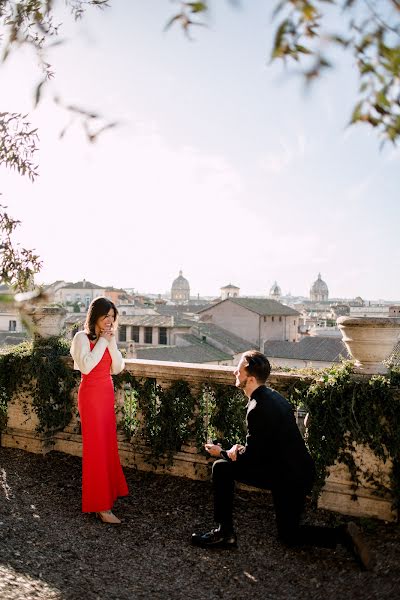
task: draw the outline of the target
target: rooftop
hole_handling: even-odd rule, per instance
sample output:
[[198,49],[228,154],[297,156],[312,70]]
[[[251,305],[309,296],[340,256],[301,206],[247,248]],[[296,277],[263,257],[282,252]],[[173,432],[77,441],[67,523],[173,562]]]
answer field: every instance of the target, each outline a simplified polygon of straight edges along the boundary
[[[219,304],[223,302],[233,302],[245,308],[262,316],[299,316],[299,312],[273,299],[244,297],[239,297],[235,298],[229,298],[222,301]],[[200,313],[208,309],[207,308],[197,311]]]
[[215,324],[206,322],[198,322],[192,326],[192,333],[199,337],[205,336],[206,340],[210,339],[228,349],[234,354],[241,353],[253,348],[254,344],[222,328]]
[[218,349],[190,334],[186,334],[181,336],[187,343],[187,345],[181,346],[167,346],[159,347],[139,348],[136,350],[137,354],[137,358],[149,360],[170,361],[175,362],[198,363],[203,363],[227,361],[231,360],[232,356]]
[[340,362],[342,358],[347,359],[351,358],[344,343],[341,338],[316,336],[302,338],[299,342],[275,341],[267,341],[264,345],[264,352],[268,358],[276,358],[297,359],[313,361],[332,362]]
[[394,367],[400,367],[400,340],[394,347],[390,356],[387,361]]
[[211,306],[208,304],[188,304],[184,305],[156,305],[155,309],[159,314],[173,316],[174,320],[175,326],[186,325],[189,323],[192,325],[196,318],[195,316],[197,312],[205,308]]
[[142,326],[161,327],[173,327],[175,323],[174,322],[174,318],[171,316],[163,316],[156,314],[144,314],[140,315],[119,315],[118,320],[119,326],[124,325]]
[[105,288],[96,284],[94,284],[89,281],[85,280],[73,283],[72,282],[66,283],[67,284],[60,289],[105,289]]

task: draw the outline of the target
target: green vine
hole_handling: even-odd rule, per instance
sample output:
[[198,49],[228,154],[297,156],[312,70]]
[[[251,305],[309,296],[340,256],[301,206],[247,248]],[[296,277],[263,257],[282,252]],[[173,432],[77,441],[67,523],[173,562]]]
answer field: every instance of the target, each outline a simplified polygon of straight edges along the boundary
[[[60,337],[51,337],[46,339],[37,337],[31,342],[26,342],[2,351],[0,355],[0,426],[3,431],[7,425],[7,407],[16,392],[24,399],[24,394],[29,394],[32,398],[32,407],[38,418],[39,422],[36,432],[43,433],[48,439],[54,433],[65,428],[72,418],[73,393],[77,380],[76,375],[65,362],[65,357],[69,355],[70,342]],[[27,412],[27,401],[23,399],[24,410]]]
[[[338,366],[319,372],[295,372],[304,376],[282,382],[288,388],[280,390],[291,402],[294,408],[301,408],[309,412],[310,417],[307,430],[306,441],[317,468],[317,495],[325,481],[327,469],[336,462],[348,465],[355,492],[363,477],[373,484],[377,494],[391,494],[395,507],[400,506],[400,372],[392,369],[387,376],[362,377],[353,373],[353,364],[346,362]],[[230,385],[204,383],[196,395],[187,381],[179,380],[164,388],[157,384],[156,379],[136,378],[127,371],[113,377],[115,389],[123,391],[122,424],[128,440],[149,446],[153,465],[161,456],[171,462],[174,454],[186,443],[195,443],[200,452],[206,440],[216,439],[225,447],[245,440],[245,399],[241,391]],[[62,429],[70,422],[77,376],[64,359],[69,353],[69,341],[56,337],[47,339],[39,338],[0,352],[0,428],[5,429],[7,421],[7,406],[17,392],[23,400],[24,395],[32,397],[32,406],[39,419],[37,430],[50,438],[53,433]],[[373,472],[361,471],[354,458],[355,445],[367,445],[377,457],[384,461],[392,460],[389,485],[384,485]]]
[[4,431],[7,424],[7,415],[8,405],[12,398],[14,393],[18,390],[23,393],[28,391],[29,387],[29,379],[28,374],[30,359],[32,352],[32,342],[24,342],[11,348],[1,349],[0,354],[0,431]]
[[34,341],[32,349],[31,364],[31,374],[35,383],[33,390],[33,407],[39,419],[38,431],[50,436],[54,433],[63,429],[68,425],[72,418],[73,400],[73,391],[76,386],[78,375],[65,362],[64,357],[70,356],[70,342],[64,338],[52,337],[47,339],[40,338]]
[[173,454],[181,449],[182,445],[194,435],[194,417],[196,398],[192,393],[188,382],[181,380],[174,381],[170,386],[164,389],[152,379],[139,380],[126,372],[114,377],[114,384],[116,389],[124,389],[123,426],[128,439],[138,433],[140,421],[138,416],[139,410],[142,416],[142,436],[150,447],[152,460],[157,459],[165,453],[169,462],[171,462]]
[[246,405],[246,401],[242,391],[231,385],[217,384],[206,384],[203,389],[201,404],[203,408],[202,413],[208,415],[206,429],[203,435],[203,443],[205,439],[218,441],[224,448],[228,448],[237,443],[243,443],[246,433],[245,423]]
[[206,440],[217,439],[225,446],[244,440],[245,433],[245,403],[243,394],[233,386],[204,383],[198,395],[193,394],[188,382],[181,380],[174,381],[169,387],[163,388],[153,379],[139,380],[127,372],[113,377],[116,390],[123,390],[124,396],[122,411],[122,425],[128,440],[137,441],[136,436],[140,433],[144,442],[148,444],[151,450],[151,458],[152,462],[165,454],[170,463],[174,453],[180,450],[183,444],[193,440],[200,452]]
[[317,472],[316,494],[320,491],[325,480],[328,467],[337,462],[347,464],[355,492],[360,482],[361,472],[354,459],[354,450],[357,444],[368,446],[376,456],[386,462],[389,456],[393,461],[390,477],[390,487],[385,486],[371,471],[365,471],[363,475],[374,487],[378,495],[388,494],[392,496],[395,507],[399,506],[400,490],[400,395],[394,384],[398,385],[398,374],[394,372],[387,376],[374,376],[367,378],[355,375],[352,363],[346,362],[340,366],[323,371],[310,385],[295,389],[296,402],[301,402],[309,412],[310,418],[307,434],[307,444],[316,464]]

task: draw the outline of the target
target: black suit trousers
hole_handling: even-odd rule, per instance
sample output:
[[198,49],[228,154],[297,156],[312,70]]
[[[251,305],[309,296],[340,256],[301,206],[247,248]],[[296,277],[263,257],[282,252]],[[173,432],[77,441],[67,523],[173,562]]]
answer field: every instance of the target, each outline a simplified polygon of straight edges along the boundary
[[301,546],[306,545],[333,548],[341,541],[342,533],[342,527],[333,528],[300,524],[305,505],[306,493],[303,485],[295,483],[288,483],[272,481],[265,472],[245,461],[232,461],[221,459],[214,462],[212,472],[212,476],[214,496],[214,520],[226,530],[233,530],[233,505],[235,480],[252,486],[271,490],[276,514],[276,522],[278,535],[282,542],[290,546]]

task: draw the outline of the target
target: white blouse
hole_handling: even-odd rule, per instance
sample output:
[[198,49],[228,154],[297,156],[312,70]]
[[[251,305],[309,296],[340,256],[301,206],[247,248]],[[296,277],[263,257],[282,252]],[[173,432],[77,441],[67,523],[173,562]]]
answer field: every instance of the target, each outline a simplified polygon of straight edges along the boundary
[[75,335],[72,342],[70,352],[74,360],[74,370],[80,370],[82,374],[88,374],[100,361],[107,347],[111,356],[112,362],[110,370],[112,374],[118,374],[124,369],[125,363],[120,352],[117,347],[115,336],[108,342],[106,338],[100,337],[91,351],[88,335],[83,331],[79,331]]

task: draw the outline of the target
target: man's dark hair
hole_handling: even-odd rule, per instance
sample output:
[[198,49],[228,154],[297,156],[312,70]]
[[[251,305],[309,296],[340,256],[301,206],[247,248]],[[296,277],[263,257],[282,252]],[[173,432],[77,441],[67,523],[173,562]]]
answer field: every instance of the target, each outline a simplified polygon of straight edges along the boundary
[[244,353],[243,357],[248,364],[245,368],[248,375],[254,377],[261,384],[265,383],[269,376],[271,371],[271,367],[269,362],[266,356],[262,353],[256,350],[251,350]]

